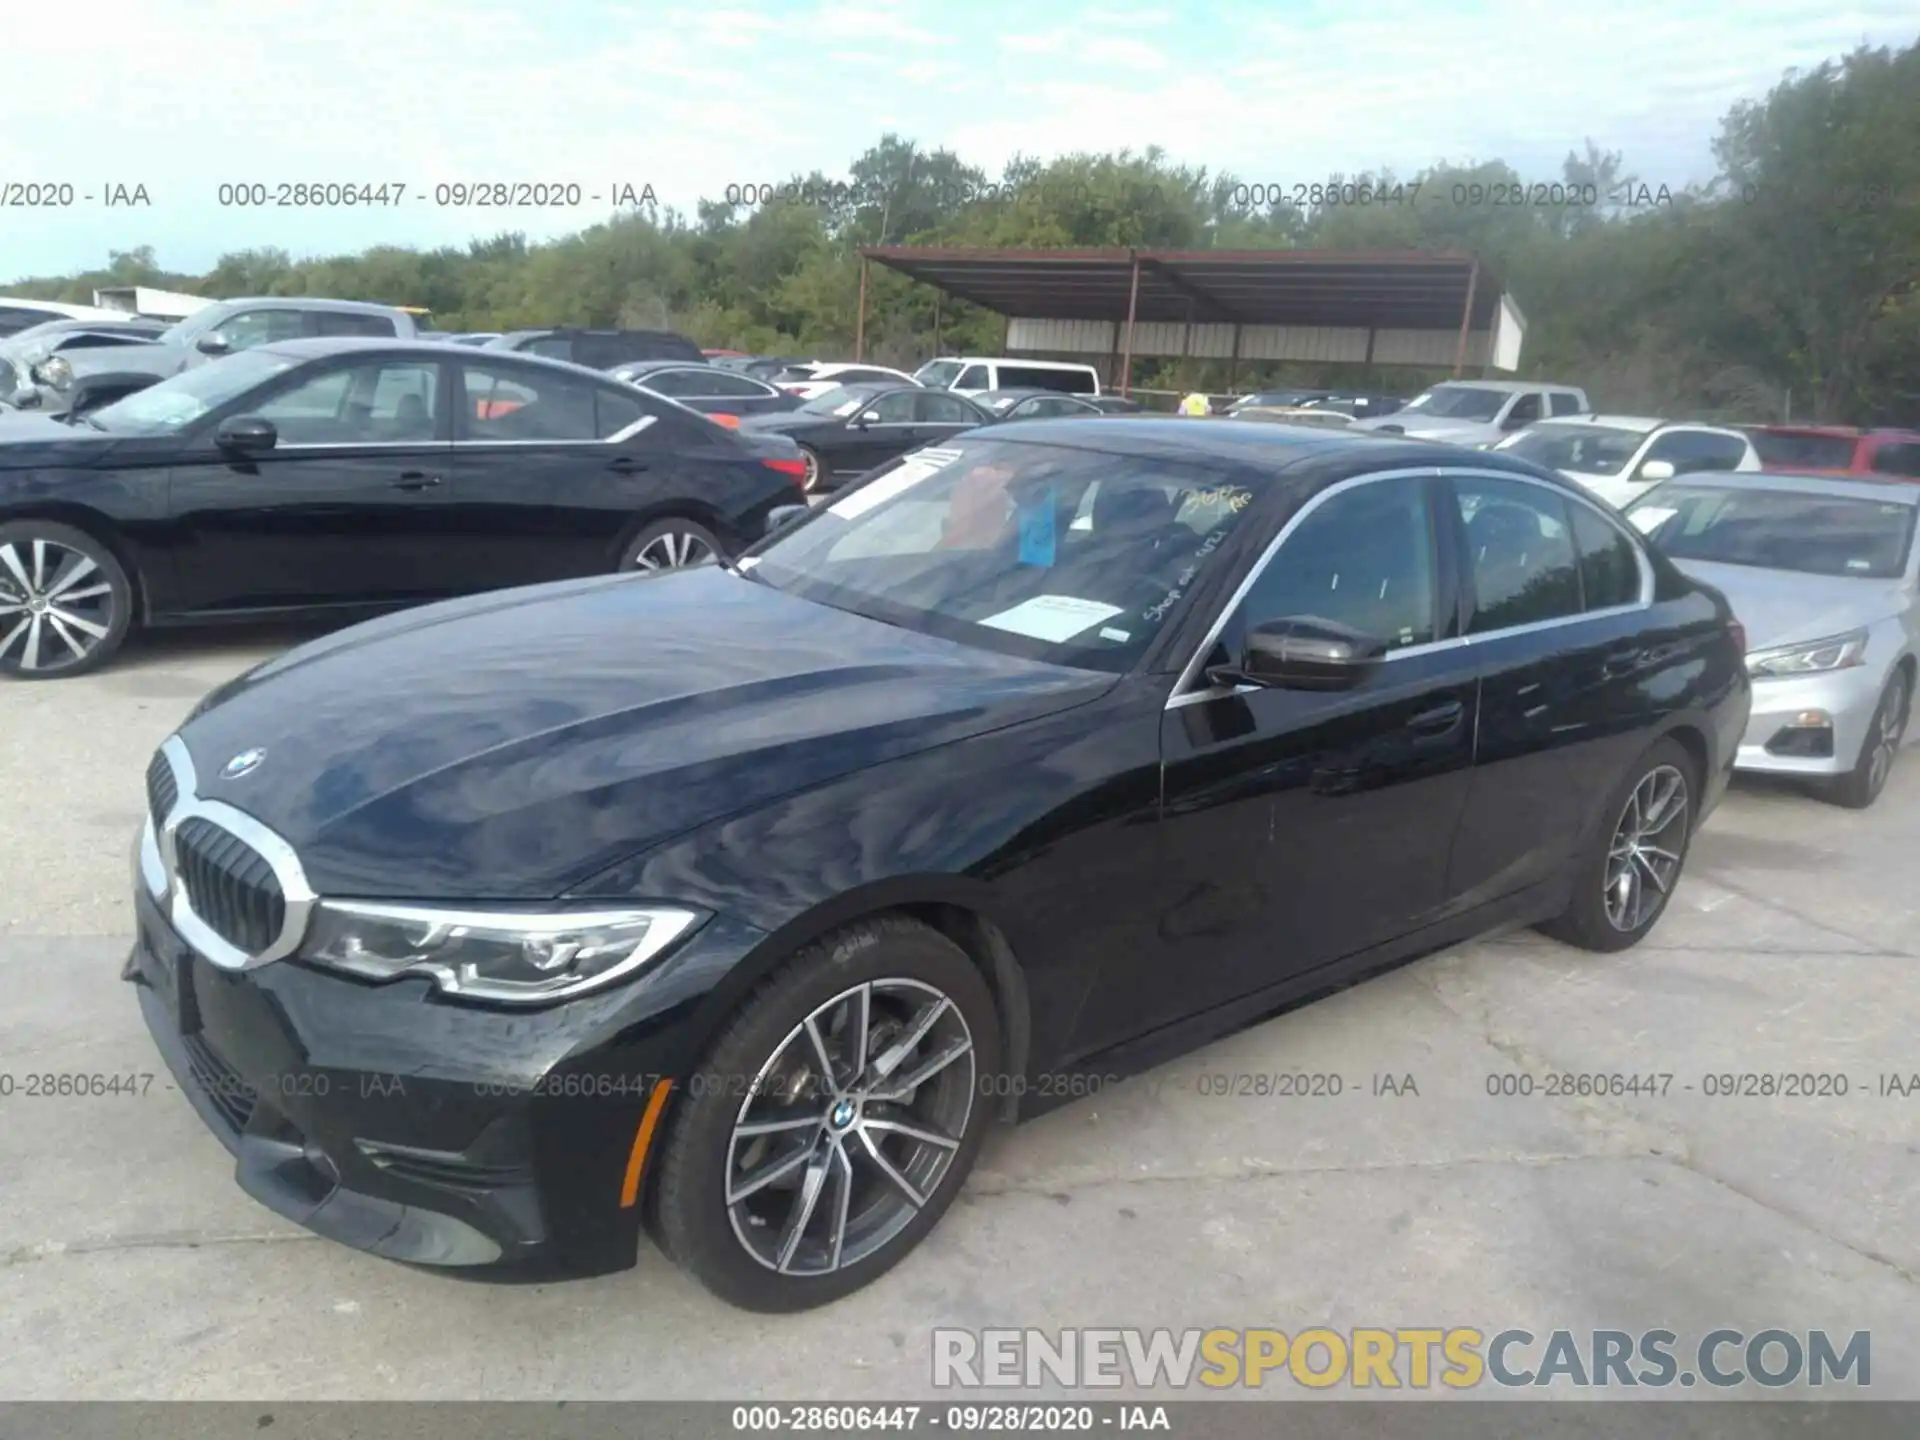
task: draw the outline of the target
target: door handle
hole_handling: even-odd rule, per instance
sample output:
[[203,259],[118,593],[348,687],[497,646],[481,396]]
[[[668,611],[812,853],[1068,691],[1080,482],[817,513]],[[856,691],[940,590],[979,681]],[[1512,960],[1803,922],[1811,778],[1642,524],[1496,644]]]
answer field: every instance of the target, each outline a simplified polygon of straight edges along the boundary
[[1458,725],[1464,714],[1464,705],[1456,700],[1437,705],[1414,716],[1407,723],[1407,729],[1423,735],[1438,735],[1446,733]]
[[630,456],[620,456],[611,461],[608,468],[618,474],[631,474],[643,472],[649,468],[647,463]]
[[418,471],[407,471],[390,483],[391,488],[409,491],[416,491],[440,486],[443,482],[442,476]]
[[1649,651],[1639,648],[1634,648],[1617,651],[1607,655],[1603,662],[1603,671],[1610,679],[1632,673],[1640,668],[1646,663]]

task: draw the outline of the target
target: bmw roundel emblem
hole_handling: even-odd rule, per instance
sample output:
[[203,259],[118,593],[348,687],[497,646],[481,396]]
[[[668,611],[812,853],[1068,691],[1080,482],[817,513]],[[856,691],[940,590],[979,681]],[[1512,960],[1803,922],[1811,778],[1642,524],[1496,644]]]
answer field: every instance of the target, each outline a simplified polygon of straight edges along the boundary
[[257,747],[240,752],[235,755],[226,763],[221,772],[223,779],[235,779],[243,777],[256,770],[266,757],[266,749]]

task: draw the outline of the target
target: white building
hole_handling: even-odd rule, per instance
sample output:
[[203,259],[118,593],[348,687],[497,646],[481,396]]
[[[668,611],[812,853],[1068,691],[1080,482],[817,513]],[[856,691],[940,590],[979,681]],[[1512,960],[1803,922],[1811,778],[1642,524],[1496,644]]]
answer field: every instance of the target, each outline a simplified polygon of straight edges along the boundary
[[215,301],[207,297],[191,295],[142,286],[97,288],[94,293],[94,303],[97,307],[143,318],[172,321],[182,319]]

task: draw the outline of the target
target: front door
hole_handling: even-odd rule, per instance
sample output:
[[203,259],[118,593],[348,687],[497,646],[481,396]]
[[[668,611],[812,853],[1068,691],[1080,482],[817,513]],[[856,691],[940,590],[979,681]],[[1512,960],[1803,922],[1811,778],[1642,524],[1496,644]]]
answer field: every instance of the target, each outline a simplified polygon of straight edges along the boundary
[[457,580],[446,561],[447,477],[451,457],[439,363],[412,358],[360,359],[302,375],[248,411],[274,424],[279,438],[271,451],[241,454],[218,448],[209,423],[169,473],[169,507],[177,529],[175,610],[190,613],[363,603],[411,603],[457,593]]
[[1389,656],[1350,690],[1331,692],[1271,688],[1203,689],[1173,696],[1161,722],[1164,804],[1159,853],[1168,882],[1151,963],[1142,978],[1164,1015],[1198,1011],[1254,992],[1412,932],[1445,911],[1449,852],[1470,782],[1478,693],[1466,647],[1452,641],[1456,607],[1450,552],[1438,542],[1439,487],[1426,476],[1405,474],[1345,481],[1310,503],[1224,623],[1214,653],[1222,659],[1238,654],[1248,627],[1285,618],[1317,616],[1386,640]]

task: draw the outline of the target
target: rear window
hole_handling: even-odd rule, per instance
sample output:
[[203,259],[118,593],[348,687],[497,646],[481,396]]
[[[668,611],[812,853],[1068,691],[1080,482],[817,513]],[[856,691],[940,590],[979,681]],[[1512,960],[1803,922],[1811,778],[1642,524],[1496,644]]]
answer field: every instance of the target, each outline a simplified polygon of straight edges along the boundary
[[1047,368],[1002,364],[998,368],[998,379],[1002,388],[1025,388],[1042,389],[1068,394],[1092,394],[1097,392],[1097,385],[1092,375],[1085,370]]
[[1752,431],[1749,437],[1763,465],[1780,468],[1845,470],[1851,468],[1857,443],[1852,437],[1839,437],[1805,433]]

